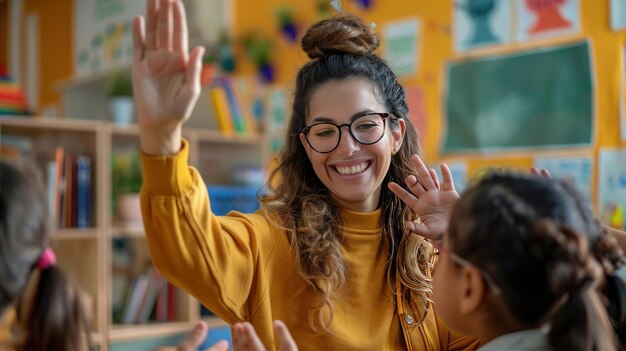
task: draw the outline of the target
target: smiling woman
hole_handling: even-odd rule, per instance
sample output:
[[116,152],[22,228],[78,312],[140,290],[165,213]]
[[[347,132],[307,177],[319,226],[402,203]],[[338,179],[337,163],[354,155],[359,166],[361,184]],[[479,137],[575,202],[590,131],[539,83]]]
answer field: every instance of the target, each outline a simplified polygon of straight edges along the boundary
[[274,319],[283,320],[302,350],[398,350],[475,349],[476,339],[453,335],[430,308],[430,271],[431,247],[424,239],[407,234],[404,223],[415,219],[411,209],[385,186],[390,181],[401,183],[415,170],[410,156],[419,153],[417,133],[407,118],[408,110],[403,91],[390,67],[373,52],[380,42],[370,26],[354,16],[335,17],[316,23],[304,35],[301,46],[311,59],[298,72],[292,113],[284,147],[278,157],[278,165],[268,179],[266,193],[260,198],[261,210],[251,215],[233,212],[226,216],[214,216],[200,174],[188,165],[188,144],[181,137],[180,129],[198,99],[201,47],[188,52],[184,9],[177,0],[149,0],[146,19],[136,19],[134,30],[135,54],[133,74],[141,137],[144,183],[142,201],[144,224],[155,265],[166,277],[187,290],[220,317],[231,324],[249,320],[266,348],[278,348],[271,325]]

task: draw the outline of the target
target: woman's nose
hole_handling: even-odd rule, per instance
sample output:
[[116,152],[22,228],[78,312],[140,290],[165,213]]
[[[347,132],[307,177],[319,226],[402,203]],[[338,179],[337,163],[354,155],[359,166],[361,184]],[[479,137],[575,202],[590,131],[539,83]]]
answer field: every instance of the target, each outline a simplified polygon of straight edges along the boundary
[[360,143],[354,139],[349,130],[349,126],[341,126],[341,133],[339,143],[336,150],[347,155],[350,155],[356,151],[360,150]]

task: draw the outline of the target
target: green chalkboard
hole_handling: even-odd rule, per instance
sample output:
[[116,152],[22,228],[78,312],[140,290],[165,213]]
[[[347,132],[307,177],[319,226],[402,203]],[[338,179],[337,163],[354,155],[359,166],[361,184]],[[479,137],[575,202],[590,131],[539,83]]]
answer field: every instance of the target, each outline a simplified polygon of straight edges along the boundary
[[589,46],[587,42],[578,43],[521,53],[450,63],[447,67],[445,103],[446,129],[442,151],[446,153],[498,151],[565,146],[585,146],[591,143],[593,128],[593,87]]

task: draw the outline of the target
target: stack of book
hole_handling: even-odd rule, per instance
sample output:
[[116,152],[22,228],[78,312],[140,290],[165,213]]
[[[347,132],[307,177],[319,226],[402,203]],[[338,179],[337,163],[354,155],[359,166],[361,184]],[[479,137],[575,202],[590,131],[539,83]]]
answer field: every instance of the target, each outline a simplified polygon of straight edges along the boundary
[[219,130],[227,135],[241,135],[256,134],[258,130],[257,122],[251,113],[240,92],[236,87],[232,80],[226,77],[219,77],[210,85],[207,93],[215,114]]
[[12,77],[6,73],[3,73],[0,68],[0,115],[25,115],[30,114],[24,93],[18,84],[14,81]]

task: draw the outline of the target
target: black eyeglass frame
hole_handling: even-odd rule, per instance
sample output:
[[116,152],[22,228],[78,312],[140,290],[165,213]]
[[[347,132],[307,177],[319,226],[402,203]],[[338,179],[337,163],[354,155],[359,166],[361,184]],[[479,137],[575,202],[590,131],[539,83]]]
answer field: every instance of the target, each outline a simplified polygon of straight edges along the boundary
[[[354,122],[360,118],[367,116],[374,115],[378,115],[382,118],[383,122],[383,130],[386,130],[386,119],[389,117],[396,120],[396,117],[390,113],[380,112],[372,112],[361,115],[354,119],[349,123],[345,123],[340,125],[330,122],[317,122],[305,127],[300,130],[297,134],[304,134],[308,144],[313,148],[316,152],[324,154],[329,153],[335,150],[339,145],[341,141],[343,127],[348,127],[349,133],[355,141],[362,145],[372,145],[380,141],[385,134],[384,131],[381,135],[377,140],[370,143],[364,143],[358,140],[354,135],[352,131],[351,127]],[[322,152],[317,150],[311,143],[308,138],[308,133],[311,128],[315,126],[322,124],[330,124],[335,126],[339,131],[339,136],[337,140],[335,147],[328,151]]]

